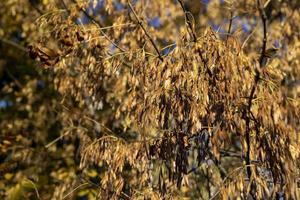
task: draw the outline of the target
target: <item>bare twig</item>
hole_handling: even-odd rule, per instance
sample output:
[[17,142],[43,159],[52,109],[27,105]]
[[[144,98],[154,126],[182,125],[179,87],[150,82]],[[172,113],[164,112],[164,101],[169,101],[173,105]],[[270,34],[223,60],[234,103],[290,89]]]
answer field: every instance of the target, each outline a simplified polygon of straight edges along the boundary
[[80,185],[76,187],[62,198],[63,199],[65,199],[73,193],[78,189],[81,187],[88,185],[90,184],[88,183],[82,183],[84,184],[80,184]]
[[69,130],[67,131],[63,134],[52,141],[45,146],[46,150],[47,149],[54,144],[67,135],[72,131]]
[[27,52],[27,49],[24,47],[18,44],[17,43],[10,40],[4,38],[0,38],[0,42],[1,40],[2,42],[12,46],[24,52]]
[[231,11],[230,14],[230,18],[229,25],[227,33],[226,42],[227,44],[227,41],[231,32],[232,25],[233,19],[233,11]]
[[35,5],[37,4],[33,2],[35,1],[29,0],[30,5],[41,15],[43,14],[43,11],[37,7],[39,6]]
[[41,199],[36,185],[34,182],[27,178],[24,179],[27,181],[33,186],[36,193],[37,199]]
[[255,26],[251,32],[244,41],[241,47],[241,49],[243,49],[248,41],[252,36],[255,32],[256,31],[256,27],[258,26]]
[[68,10],[69,13],[70,11],[68,9],[68,8],[64,0],[61,0],[62,6],[63,4],[64,9]]
[[192,22],[189,20],[189,15],[188,17],[189,12],[187,12],[182,1],[183,0],[178,0],[178,2],[179,2],[182,9],[185,15],[187,27],[189,31],[193,38],[193,41],[196,42],[197,40],[196,34],[193,28]]
[[206,170],[206,175],[205,175],[207,180],[207,184],[206,188],[207,186],[208,198],[211,198],[211,191],[210,180],[211,182],[210,177],[209,168],[207,165]]
[[[106,189],[105,189],[100,185],[91,181],[87,179],[81,175],[77,175],[77,176],[81,181],[85,181],[85,183],[87,183],[91,186],[95,187],[102,190],[102,191],[106,191]],[[131,199],[131,197],[125,193],[123,192],[121,192],[121,195],[116,195],[122,199],[124,198],[129,199]]]
[[[96,20],[93,16],[89,15],[89,13],[84,9],[78,6],[77,2],[75,1],[77,0],[72,0],[72,2],[76,4],[81,12],[91,21],[96,24],[97,24],[101,27],[105,26],[100,22],[101,21]],[[66,6],[66,5],[67,4],[63,5]]]
[[[248,103],[247,111],[246,124],[246,138],[247,148],[246,155],[245,159],[247,167],[247,174],[250,181],[251,179],[252,173],[250,165],[251,161],[250,155],[251,149],[250,130],[251,111],[252,103],[254,96],[260,77],[260,71],[256,69],[255,80],[255,81],[252,87],[249,98]],[[259,61],[260,67],[260,68],[264,67],[264,59],[266,49],[267,41],[267,30],[266,23],[267,19],[266,16],[264,9],[261,5],[261,4],[260,0],[257,0],[257,2],[263,25],[263,39],[262,50]],[[251,184],[251,188],[253,188],[251,196],[255,199],[256,199],[256,197],[254,193],[255,188],[255,184]]]
[[133,13],[135,17],[138,22],[138,25],[141,27],[145,34],[149,39],[157,54],[159,59],[162,61],[163,61],[163,58],[160,53],[158,48],[153,39],[143,25],[142,21],[139,18],[137,14],[129,1],[128,0],[128,4],[130,9]]
[[[225,183],[228,178],[229,180],[230,176],[231,176],[236,172],[239,170],[240,170],[239,174],[234,177],[237,177],[242,171],[243,173],[243,169],[246,167],[248,167],[247,165],[245,166],[238,167],[233,170],[227,175],[226,176],[222,181],[221,187],[225,187],[223,186],[227,184]],[[220,190],[221,192],[220,187],[215,193],[209,200],[212,200],[216,198],[220,192]],[[252,166],[254,165],[250,165],[248,166]]]
[[224,150],[220,150],[221,155],[224,157],[230,157],[241,158],[241,156],[242,158],[241,153],[233,152]]
[[7,73],[7,74],[15,83],[19,88],[23,88],[23,86],[19,80],[11,73],[7,67],[4,68],[4,69]]
[[267,43],[267,19],[264,9],[260,4],[260,0],[258,0],[259,11],[261,16],[261,18],[263,25],[263,42],[262,51],[260,56],[259,63],[261,68],[264,67],[264,62]]
[[[103,26],[101,22],[97,20],[92,16],[87,13],[84,9],[79,7],[79,10],[92,22],[99,28],[99,30],[101,33],[110,43],[121,51],[124,52],[125,50],[119,46],[107,36],[107,34],[101,29]],[[76,0],[72,0],[72,2],[76,4],[77,6],[77,4]]]
[[[183,12],[184,12],[186,20],[187,27],[188,31],[192,36],[194,44],[195,43],[197,43],[197,37],[192,24],[188,18],[189,17],[188,14],[189,13],[185,8],[183,3],[182,0],[178,0],[178,2],[179,2]],[[204,58],[202,51],[200,48],[198,48],[196,49],[198,54],[199,54],[201,60],[206,70],[206,71],[210,77],[212,77],[212,73],[210,69],[208,68],[207,64],[208,60]]]

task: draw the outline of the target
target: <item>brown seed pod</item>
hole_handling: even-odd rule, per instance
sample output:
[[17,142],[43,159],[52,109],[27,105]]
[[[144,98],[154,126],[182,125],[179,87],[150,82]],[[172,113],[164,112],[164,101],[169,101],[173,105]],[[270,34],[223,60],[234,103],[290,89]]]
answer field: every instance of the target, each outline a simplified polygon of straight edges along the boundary
[[79,42],[83,41],[84,39],[84,37],[81,32],[77,31],[76,33],[77,39]]
[[26,48],[28,48],[28,51],[30,58],[35,59],[38,57],[38,54],[36,50],[33,45],[30,45]]

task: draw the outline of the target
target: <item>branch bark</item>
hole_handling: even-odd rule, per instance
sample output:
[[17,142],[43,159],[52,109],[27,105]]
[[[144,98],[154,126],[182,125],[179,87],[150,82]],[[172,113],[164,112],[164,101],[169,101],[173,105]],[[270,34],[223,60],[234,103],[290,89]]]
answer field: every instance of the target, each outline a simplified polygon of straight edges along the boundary
[[189,31],[190,29],[190,34],[192,35],[194,43],[195,42],[197,42],[197,39],[196,34],[193,28],[191,21],[189,19],[188,13],[185,8],[183,3],[182,0],[178,0],[178,2],[179,2],[182,9],[185,15],[187,27]]
[[[125,52],[125,50],[119,46],[107,36],[107,34],[101,29],[103,26],[101,22],[97,20],[92,16],[87,13],[84,9],[79,7],[79,10],[91,21],[97,26],[99,27],[99,30],[104,37],[114,46],[120,50],[121,52]],[[72,0],[72,2],[76,4],[77,6],[77,4],[76,0]]]
[[[252,115],[251,108],[257,86],[260,79],[260,71],[256,69],[254,83],[252,87],[248,101],[247,113],[246,122],[246,140],[247,146],[246,155],[245,159],[247,167],[247,174],[250,181],[251,181],[252,174],[250,153],[251,151],[251,142],[250,133],[251,129],[250,126],[250,122]],[[264,9],[261,4],[260,0],[257,0],[258,7],[260,14],[263,26],[263,41],[261,54],[259,60],[260,69],[264,67],[264,58],[266,50],[267,42],[267,18]],[[255,183],[251,183],[251,189],[250,193],[251,193],[253,199],[256,199],[255,190]]]
[[130,9],[133,13],[135,17],[138,22],[138,24],[141,28],[145,34],[149,39],[157,54],[159,59],[162,61],[163,61],[163,58],[160,53],[157,46],[154,41],[152,37],[150,35],[146,29],[143,25],[142,21],[139,18],[137,14],[129,1],[128,0],[128,4]]

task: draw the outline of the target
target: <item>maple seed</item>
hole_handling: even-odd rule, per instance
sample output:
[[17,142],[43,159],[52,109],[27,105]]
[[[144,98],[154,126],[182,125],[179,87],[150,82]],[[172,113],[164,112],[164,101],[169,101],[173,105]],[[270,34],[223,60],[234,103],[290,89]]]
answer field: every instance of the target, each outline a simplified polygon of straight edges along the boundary
[[28,47],[28,51],[30,58],[35,59],[38,57],[38,54],[32,45],[29,45]]
[[49,48],[40,46],[38,44],[37,46],[30,45],[28,46],[29,56],[33,59],[35,59],[39,58],[42,63],[49,66],[56,64],[59,60],[59,58],[60,54],[53,50]]
[[77,40],[80,42],[84,40],[84,37],[78,32],[76,32]]

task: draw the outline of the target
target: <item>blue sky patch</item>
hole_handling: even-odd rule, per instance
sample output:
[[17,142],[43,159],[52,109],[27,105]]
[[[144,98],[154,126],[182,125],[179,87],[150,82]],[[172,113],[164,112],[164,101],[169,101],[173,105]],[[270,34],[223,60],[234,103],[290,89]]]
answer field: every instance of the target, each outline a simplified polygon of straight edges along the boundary
[[155,17],[153,18],[149,20],[148,19],[148,24],[153,27],[155,28],[159,28],[161,26],[161,22],[159,17]]

